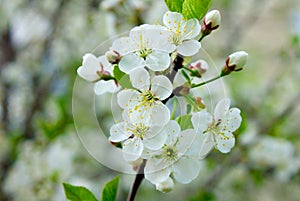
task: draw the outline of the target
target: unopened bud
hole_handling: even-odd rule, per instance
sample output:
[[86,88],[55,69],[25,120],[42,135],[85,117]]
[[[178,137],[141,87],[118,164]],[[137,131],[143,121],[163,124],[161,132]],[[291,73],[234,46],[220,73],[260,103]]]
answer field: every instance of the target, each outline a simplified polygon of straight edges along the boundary
[[248,53],[244,51],[240,51],[230,54],[226,60],[226,62],[224,68],[222,69],[221,76],[227,75],[231,73],[233,71],[238,71],[242,70],[246,63],[248,58]]
[[221,22],[221,16],[219,11],[217,10],[213,10],[209,12],[208,12],[203,19],[203,25],[201,30],[202,36],[201,38],[203,38],[211,33],[211,32],[219,27]]
[[211,30],[217,29],[220,25],[221,21],[221,16],[219,11],[217,10],[213,10],[209,12],[205,15],[203,22],[206,27]]
[[174,184],[173,180],[169,177],[170,178],[166,178],[168,179],[164,181],[157,184],[156,185],[156,189],[164,193],[167,193],[173,190],[174,186]]
[[191,71],[191,76],[195,76],[200,78],[208,69],[208,65],[206,61],[202,60],[199,60],[190,64],[189,68]]
[[204,103],[202,98],[198,97],[196,97],[196,103],[199,108],[204,109],[206,108],[206,105]]
[[113,50],[110,50],[106,52],[105,55],[108,62],[112,64],[118,64],[121,59],[121,57],[119,53]]

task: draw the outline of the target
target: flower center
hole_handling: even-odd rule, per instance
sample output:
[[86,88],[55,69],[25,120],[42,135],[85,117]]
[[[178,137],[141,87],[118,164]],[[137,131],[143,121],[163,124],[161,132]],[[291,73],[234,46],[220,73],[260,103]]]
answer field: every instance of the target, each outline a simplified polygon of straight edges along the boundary
[[139,50],[138,53],[139,56],[145,59],[151,52],[152,54],[152,49],[143,48]]
[[135,137],[141,138],[143,140],[145,134],[149,129],[149,127],[144,125],[144,124],[140,122],[141,123],[138,123],[136,124],[134,129],[129,129]]
[[176,148],[172,146],[167,146],[163,148],[163,154],[164,158],[168,161],[175,161],[178,157],[178,150],[174,149]]
[[229,137],[225,135],[222,128],[220,128],[220,123],[221,125],[222,121],[223,120],[219,119],[216,121],[214,120],[210,126],[209,124],[209,128],[208,126],[207,131],[208,131],[214,134],[213,138],[214,138],[215,141],[215,136],[221,135],[224,139],[229,140]]
[[178,45],[182,43],[181,36],[181,34],[177,32],[178,33],[174,33],[171,37],[170,40],[173,44]]

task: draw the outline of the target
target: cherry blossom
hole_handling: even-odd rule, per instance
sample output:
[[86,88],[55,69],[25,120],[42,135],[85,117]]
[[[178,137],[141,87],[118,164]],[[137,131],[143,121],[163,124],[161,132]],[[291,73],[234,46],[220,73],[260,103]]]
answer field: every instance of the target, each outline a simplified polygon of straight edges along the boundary
[[145,120],[154,119],[158,119],[157,124],[165,125],[169,121],[170,117],[170,110],[160,101],[164,100],[170,96],[172,92],[172,85],[168,78],[162,75],[155,76],[151,78],[148,72],[143,68],[139,68],[130,72],[129,77],[130,75],[131,84],[136,89],[127,89],[120,91],[117,95],[118,103],[124,110],[124,114],[128,116],[133,122],[139,121],[141,119],[147,119]]
[[124,37],[120,38],[113,42],[111,49],[116,52],[123,56],[119,63],[119,67],[123,72],[128,73],[132,70],[136,68],[141,68],[146,66],[154,71],[161,71],[165,70],[170,66],[171,60],[169,54],[175,50],[175,46],[168,42],[171,32],[167,30],[162,26],[156,25],[150,25],[146,24],[134,28],[129,32],[129,37]]
[[213,116],[206,111],[202,111],[194,114],[191,119],[195,130],[198,135],[198,141],[203,143],[202,144],[199,154],[200,158],[204,158],[211,150],[214,147],[223,153],[227,153],[231,150],[235,143],[235,138],[233,132],[238,129],[241,123],[242,119],[240,115],[240,110],[237,108],[233,108],[229,109],[230,105],[230,99],[226,98],[220,101],[216,106]]
[[198,176],[200,169],[200,162],[198,159],[198,155],[193,153],[197,153],[198,147],[194,146],[194,140],[196,136],[195,130],[191,129],[180,131],[180,127],[176,121],[171,121],[171,125],[168,130],[168,137],[166,142],[164,146],[158,151],[149,159],[147,161],[145,168],[145,178],[152,183],[157,185],[162,183],[166,181],[170,177],[171,173],[178,182],[185,184],[189,183]]
[[185,20],[182,14],[180,13],[167,11],[163,18],[163,22],[166,27],[173,33],[169,39],[173,44],[177,46],[177,52],[182,55],[185,56],[192,56],[196,54],[199,50],[201,47],[201,43],[195,39],[200,33],[201,29],[201,27],[198,20],[197,19],[193,19]]

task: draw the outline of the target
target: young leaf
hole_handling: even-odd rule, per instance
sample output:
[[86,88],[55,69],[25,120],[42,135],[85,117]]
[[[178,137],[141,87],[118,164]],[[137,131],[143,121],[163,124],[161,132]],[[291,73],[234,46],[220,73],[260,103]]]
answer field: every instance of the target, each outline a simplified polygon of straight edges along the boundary
[[113,71],[114,76],[116,79],[119,85],[120,85],[124,88],[131,89],[129,88],[133,88],[130,81],[129,75],[128,75],[119,69],[118,65],[115,65]]
[[165,2],[167,6],[170,11],[177,12],[181,13],[182,11],[182,5],[185,0],[165,0]]
[[115,201],[116,199],[118,187],[120,176],[118,176],[116,177],[107,183],[104,187],[102,191],[102,201]]
[[183,115],[178,117],[176,120],[180,126],[182,131],[183,130],[194,128],[193,127],[191,120],[192,115],[190,114],[186,114],[188,115]]
[[187,19],[195,18],[199,20],[203,18],[207,12],[210,6],[211,2],[211,0],[185,0],[182,5],[182,12],[183,16]]
[[97,201],[96,197],[94,196],[92,192],[87,189],[87,188],[79,186],[74,186],[70,184],[64,183],[63,183],[65,194],[67,199],[71,201]]

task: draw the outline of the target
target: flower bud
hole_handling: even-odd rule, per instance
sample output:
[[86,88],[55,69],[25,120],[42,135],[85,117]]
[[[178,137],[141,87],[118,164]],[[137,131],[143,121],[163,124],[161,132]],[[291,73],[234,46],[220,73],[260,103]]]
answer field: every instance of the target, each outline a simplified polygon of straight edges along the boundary
[[221,22],[221,16],[219,11],[217,10],[213,10],[209,12],[208,12],[203,19],[203,25],[201,29],[201,33],[202,35],[200,39],[202,39],[206,36],[210,34],[211,32],[219,27]]
[[221,16],[219,11],[217,10],[213,10],[209,12],[205,15],[205,16],[203,21],[204,25],[207,28],[211,30],[217,29],[220,25],[221,21]]
[[248,58],[248,53],[244,51],[240,51],[230,54],[226,60],[226,63],[223,69],[222,68],[221,76],[227,75],[231,73],[233,71],[238,71],[242,70],[246,63]]
[[208,69],[208,65],[206,61],[202,60],[199,60],[190,64],[189,68],[191,71],[191,76],[195,76],[200,78],[207,70]]
[[107,51],[105,54],[107,61],[112,64],[116,64],[119,63],[120,59],[121,61],[121,57],[119,53],[115,51],[109,50],[111,51]]
[[168,179],[164,181],[157,184],[156,185],[156,189],[164,193],[167,193],[173,190],[174,186],[174,184],[173,180],[169,177],[170,178],[166,178]]
[[196,97],[196,103],[199,108],[204,109],[206,108],[206,105],[204,103],[202,98],[198,97]]

